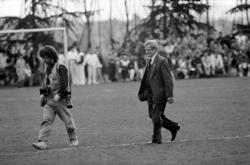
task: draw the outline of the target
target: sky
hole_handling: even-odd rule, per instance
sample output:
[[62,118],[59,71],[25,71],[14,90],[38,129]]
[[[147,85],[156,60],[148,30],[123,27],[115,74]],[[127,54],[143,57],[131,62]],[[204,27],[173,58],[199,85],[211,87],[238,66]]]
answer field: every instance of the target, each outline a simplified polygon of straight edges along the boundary
[[[117,19],[124,20],[126,19],[125,13],[124,0],[93,0],[92,6],[92,8],[90,4],[87,4],[89,10],[90,9],[100,9],[100,14],[95,16],[95,19],[99,20],[105,20],[109,18],[110,8],[110,1],[111,1],[112,5],[112,17]],[[232,15],[224,13],[236,5],[236,0],[209,0],[210,6],[211,4],[210,17],[212,19],[224,18],[227,19],[232,19]],[[21,10],[22,2],[25,0],[0,0],[0,17],[3,16],[15,16],[19,17],[24,15],[24,11]],[[133,14],[135,13],[144,18],[145,17],[147,16],[149,12],[147,8],[145,8],[145,5],[149,5],[151,0],[127,0],[130,14],[130,18],[132,18]],[[70,11],[82,10],[80,5],[75,3],[70,3],[70,1],[68,0],[61,0],[64,5],[67,6]],[[87,0],[87,3],[91,1]],[[76,0],[74,1],[78,1],[80,0]],[[204,1],[206,0],[202,0],[200,1]]]

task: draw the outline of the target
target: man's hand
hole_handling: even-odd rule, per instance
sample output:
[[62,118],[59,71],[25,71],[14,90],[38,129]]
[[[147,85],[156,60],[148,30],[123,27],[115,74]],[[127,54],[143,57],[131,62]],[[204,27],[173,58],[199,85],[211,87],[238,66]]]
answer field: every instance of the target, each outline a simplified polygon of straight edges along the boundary
[[173,97],[171,97],[167,99],[167,102],[170,104],[174,103],[174,101]]
[[56,94],[53,99],[56,103],[60,98],[60,95]]

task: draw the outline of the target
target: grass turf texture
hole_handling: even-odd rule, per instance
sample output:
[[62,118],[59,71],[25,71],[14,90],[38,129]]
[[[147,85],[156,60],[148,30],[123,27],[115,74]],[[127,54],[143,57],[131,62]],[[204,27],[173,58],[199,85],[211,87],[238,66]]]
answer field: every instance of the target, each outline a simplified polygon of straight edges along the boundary
[[[225,164],[230,165],[237,164],[250,164],[250,136],[250,112],[250,78],[228,78],[224,79],[203,79],[175,81],[175,103],[171,105],[167,105],[165,113],[170,119],[179,122],[181,129],[178,133],[176,140],[172,143],[168,142],[171,137],[170,133],[163,129],[162,132],[164,144],[159,145],[146,143],[151,140],[152,130],[152,124],[149,118],[146,103],[139,102],[137,98],[137,92],[139,87],[139,83],[120,83],[100,85],[95,85],[79,87],[73,87],[73,102],[75,107],[72,111],[77,127],[80,146],[76,148],[67,148],[68,139],[64,125],[57,116],[53,126],[49,140],[49,148],[44,151],[38,151],[31,146],[31,143],[36,141],[41,120],[42,112],[39,106],[40,102],[38,88],[16,88],[0,89],[0,109],[1,113],[0,118],[0,164],[34,164],[38,165],[49,164],[65,165],[72,164],[115,164],[174,164],[178,165],[213,164]],[[220,137],[234,137],[232,138],[224,138],[220,139]]]

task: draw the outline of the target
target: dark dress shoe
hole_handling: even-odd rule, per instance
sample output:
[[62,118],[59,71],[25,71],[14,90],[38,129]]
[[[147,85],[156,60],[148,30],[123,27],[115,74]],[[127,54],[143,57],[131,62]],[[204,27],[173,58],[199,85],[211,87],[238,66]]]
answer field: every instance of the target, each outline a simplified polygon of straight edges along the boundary
[[175,130],[171,131],[172,136],[171,141],[174,141],[176,137],[178,130],[179,132],[180,126],[177,126],[177,128]]

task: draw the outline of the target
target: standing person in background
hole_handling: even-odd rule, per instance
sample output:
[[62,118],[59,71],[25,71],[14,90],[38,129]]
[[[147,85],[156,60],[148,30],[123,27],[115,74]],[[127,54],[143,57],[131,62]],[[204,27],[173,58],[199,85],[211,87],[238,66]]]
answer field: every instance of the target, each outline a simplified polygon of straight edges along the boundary
[[161,133],[161,128],[163,127],[171,132],[172,136],[171,141],[175,139],[178,131],[180,127],[178,123],[174,122],[167,118],[164,114],[165,108],[167,103],[171,104],[174,102],[173,95],[173,79],[169,65],[166,59],[158,55],[158,44],[156,40],[149,40],[144,44],[147,58],[148,58],[148,62],[146,68],[139,90],[138,95],[140,101],[147,101],[148,105],[149,115],[152,120],[153,124],[153,130],[152,143],[158,144],[162,143],[161,138],[162,140]]
[[246,47],[247,41],[247,37],[244,33],[243,35],[243,32],[240,32],[239,34],[235,36],[235,39],[238,46],[241,50],[244,49],[245,45]]
[[118,71],[117,67],[116,63],[117,65],[117,59],[116,61],[117,56],[113,50],[108,56],[109,57],[108,62],[108,64],[109,78],[111,82],[115,82],[117,81],[117,77],[116,76]]
[[103,55],[100,48],[98,46],[96,49],[96,53],[98,57],[99,62],[98,62],[99,64],[97,66],[97,79],[100,83],[104,83],[105,81],[104,77],[103,76],[103,72],[105,68],[104,67],[105,64],[104,63]]
[[211,55],[212,71],[212,75],[218,77],[216,76],[221,76],[219,75],[223,76],[225,75],[225,71],[223,59],[221,53],[217,51],[213,51],[215,52]]
[[133,81],[135,77],[136,70],[135,69],[135,60],[131,55],[130,60],[130,61],[128,65],[129,80],[129,81]]
[[109,76],[109,58],[107,54],[102,56],[103,58],[103,63],[102,72],[103,78],[105,83],[111,83]]
[[91,84],[97,84],[97,68],[100,64],[100,62],[96,53],[95,54],[93,50],[89,50],[91,51],[85,56],[84,65],[88,65],[88,82],[89,86]]
[[210,77],[211,75],[211,69],[212,65],[211,61],[210,52],[211,51],[207,50],[204,52],[204,54],[201,60],[202,62],[202,64],[204,69],[205,77]]
[[188,76],[188,72],[187,65],[188,65],[187,61],[187,57],[183,56],[179,56],[178,63],[177,73],[178,71],[177,76],[179,79],[186,79],[190,76]]
[[84,64],[84,53],[79,50],[81,49],[77,48],[77,53],[78,57],[76,63],[77,80],[76,84],[79,85],[85,85],[86,81],[85,71]]
[[16,72],[16,57],[19,57],[19,47],[18,49],[16,45],[15,45],[10,48],[10,53],[8,54],[7,55],[5,71],[6,75],[6,84],[9,85],[14,85],[18,79]]
[[37,56],[37,54],[34,49],[34,47],[32,44],[30,47],[26,49],[25,54],[26,54],[25,59],[25,60],[28,64],[31,70],[31,77],[29,82],[30,86],[36,85],[40,85],[41,81],[40,83],[40,76],[39,72],[40,62]]
[[250,66],[250,62],[247,55],[243,52],[241,54],[240,52],[239,63],[238,67],[239,69],[239,73],[240,77],[244,77],[249,75],[248,74]]
[[4,84],[5,86],[6,84],[7,74],[6,74],[7,58],[6,54],[0,52],[0,85]]
[[74,120],[70,110],[67,107],[67,103],[69,98],[70,92],[69,94],[70,83],[68,70],[66,66],[58,63],[58,54],[54,47],[50,46],[46,46],[40,50],[39,54],[41,58],[42,58],[44,62],[44,66],[42,72],[42,85],[40,89],[41,98],[41,105],[43,108],[43,117],[41,125],[39,132],[38,141],[32,144],[34,148],[41,149],[47,149],[47,143],[48,139],[51,129],[51,127],[55,119],[56,115],[58,115],[60,119],[64,122],[69,138],[70,142],[69,146],[77,146],[79,143],[76,133],[76,128]]
[[196,49],[194,53],[194,58],[193,56],[192,64],[194,67],[196,71],[196,78],[199,78],[204,75],[202,66],[201,55],[201,50],[197,49]]
[[119,72],[121,75],[122,79],[124,82],[128,80],[129,76],[129,67],[128,69],[130,61],[130,60],[127,55],[123,54],[125,55],[122,55],[120,60],[119,63],[120,72]]
[[73,45],[73,46],[69,51],[67,55],[67,61],[71,77],[72,84],[74,85],[78,85],[78,84],[77,80],[79,76],[77,70],[77,61],[79,57],[78,54],[77,49],[75,45]]
[[145,69],[146,63],[145,59],[141,56],[139,56],[138,61],[139,76],[139,80],[142,80],[143,74]]
[[229,42],[223,42],[222,45],[222,47],[224,51],[224,56],[223,60],[224,58],[225,71],[227,75],[227,76],[231,77],[231,70],[232,58],[232,54],[231,47]]
[[239,76],[239,70],[238,66],[239,62],[238,57],[239,59],[239,52],[235,46],[236,45],[232,45],[232,49],[231,60],[232,58],[231,65],[231,71],[230,75],[231,77],[235,77]]
[[25,61],[24,52],[25,51],[21,50],[20,53],[19,57],[16,62],[16,71],[18,78],[17,85],[19,86],[23,86],[27,84],[28,84],[29,87],[31,84],[31,69],[28,63]]
[[7,59],[7,58],[6,54],[0,52],[0,69],[4,69],[7,65],[6,61]]

